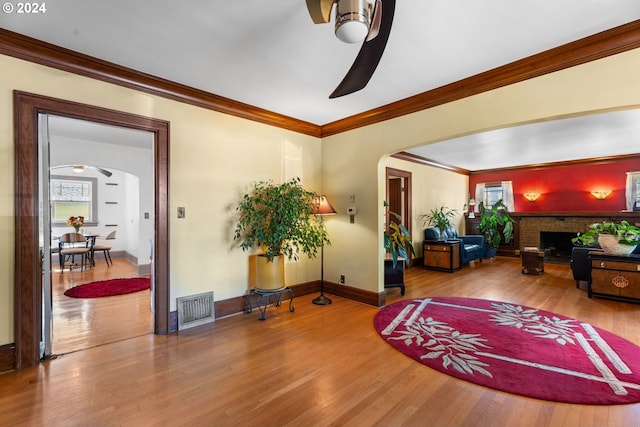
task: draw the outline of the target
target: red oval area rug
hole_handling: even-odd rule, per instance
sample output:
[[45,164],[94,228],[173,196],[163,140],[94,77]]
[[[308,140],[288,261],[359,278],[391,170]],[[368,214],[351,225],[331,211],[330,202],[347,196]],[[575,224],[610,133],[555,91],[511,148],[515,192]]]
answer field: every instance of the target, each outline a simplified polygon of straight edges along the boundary
[[580,321],[537,309],[503,302],[464,298],[437,297],[401,301],[382,308],[375,317],[374,325],[379,334],[391,345],[403,353],[432,368],[455,377],[503,391],[546,400],[584,404],[617,404],[640,402],[640,347],[611,333]]
[[118,295],[136,292],[148,289],[150,289],[150,279],[147,277],[136,277],[134,278],[123,278],[99,281],[83,284],[69,289],[64,292],[64,295],[75,298],[94,298]]

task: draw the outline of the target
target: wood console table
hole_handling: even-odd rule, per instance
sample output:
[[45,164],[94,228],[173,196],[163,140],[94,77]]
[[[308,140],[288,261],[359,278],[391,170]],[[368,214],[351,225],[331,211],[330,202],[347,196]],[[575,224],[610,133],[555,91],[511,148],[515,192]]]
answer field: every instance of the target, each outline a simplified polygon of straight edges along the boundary
[[640,255],[617,255],[607,254],[603,252],[590,252],[592,269],[591,276],[592,280],[589,284],[588,293],[589,298],[596,296],[624,301],[636,302],[640,302]]
[[446,241],[425,241],[423,245],[423,260],[424,268],[452,272],[461,269],[460,252],[460,240],[448,240]]

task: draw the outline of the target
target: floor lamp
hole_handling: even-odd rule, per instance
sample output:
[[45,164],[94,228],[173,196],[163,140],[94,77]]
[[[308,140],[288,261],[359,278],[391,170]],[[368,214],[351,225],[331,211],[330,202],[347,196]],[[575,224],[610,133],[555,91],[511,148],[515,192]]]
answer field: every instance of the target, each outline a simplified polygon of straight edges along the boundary
[[[318,305],[327,305],[332,303],[331,299],[330,299],[324,295],[324,282],[323,278],[324,272],[324,243],[321,248],[321,294],[311,302]],[[318,206],[315,213],[319,215],[329,215],[336,214],[336,212],[328,200],[326,196],[322,195],[317,198],[318,202]]]

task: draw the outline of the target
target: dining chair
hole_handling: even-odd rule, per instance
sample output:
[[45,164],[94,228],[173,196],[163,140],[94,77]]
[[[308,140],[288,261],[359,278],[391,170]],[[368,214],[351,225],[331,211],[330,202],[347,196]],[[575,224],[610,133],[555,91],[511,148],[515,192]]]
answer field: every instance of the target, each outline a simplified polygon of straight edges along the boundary
[[59,256],[61,271],[64,272],[65,265],[69,260],[69,272],[75,264],[75,256],[78,255],[81,257],[81,271],[84,271],[85,266],[90,260],[90,253],[91,249],[85,236],[79,233],[66,233],[59,237]]
[[[102,251],[106,262],[108,267],[113,264],[111,258],[110,254],[111,246],[106,243],[101,242],[93,245],[91,249],[91,255],[92,265],[96,266],[95,265],[95,257],[94,255],[96,251]],[[117,229],[107,235],[104,240],[106,241],[115,239]]]

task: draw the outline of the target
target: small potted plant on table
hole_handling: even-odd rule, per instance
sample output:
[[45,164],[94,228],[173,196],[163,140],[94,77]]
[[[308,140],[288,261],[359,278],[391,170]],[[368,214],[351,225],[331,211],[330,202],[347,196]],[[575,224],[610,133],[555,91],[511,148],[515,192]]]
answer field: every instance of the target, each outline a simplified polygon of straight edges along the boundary
[[385,259],[384,263],[384,280],[385,288],[397,287],[401,287],[401,295],[405,295],[404,274],[405,262],[411,260],[410,255],[415,256],[415,251],[412,243],[411,236],[407,228],[401,224],[401,216],[394,212],[389,212],[389,215],[394,217],[396,221],[389,221],[388,227],[384,232],[384,248],[388,255]]
[[597,243],[605,252],[618,255],[622,255],[631,254],[640,242],[640,228],[631,224],[627,221],[623,220],[619,224],[607,221],[591,224],[588,231],[572,239],[573,243],[579,246],[590,246]]

